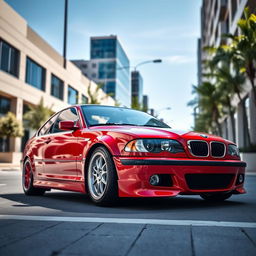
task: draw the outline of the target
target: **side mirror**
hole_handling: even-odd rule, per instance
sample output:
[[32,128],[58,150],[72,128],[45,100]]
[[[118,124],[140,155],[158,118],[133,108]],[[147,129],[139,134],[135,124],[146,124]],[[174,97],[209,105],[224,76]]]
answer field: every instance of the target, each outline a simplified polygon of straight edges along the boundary
[[62,130],[77,130],[79,128],[75,121],[60,121],[59,124],[59,129]]

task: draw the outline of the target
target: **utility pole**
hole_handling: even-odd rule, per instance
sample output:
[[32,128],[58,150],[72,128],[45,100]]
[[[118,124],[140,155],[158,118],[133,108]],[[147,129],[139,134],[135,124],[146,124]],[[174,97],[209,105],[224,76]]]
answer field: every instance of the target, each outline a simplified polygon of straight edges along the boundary
[[67,28],[68,12],[68,0],[65,0],[64,18],[64,31],[63,46],[63,56],[64,62],[63,61],[63,66],[66,70],[66,56],[67,40]]

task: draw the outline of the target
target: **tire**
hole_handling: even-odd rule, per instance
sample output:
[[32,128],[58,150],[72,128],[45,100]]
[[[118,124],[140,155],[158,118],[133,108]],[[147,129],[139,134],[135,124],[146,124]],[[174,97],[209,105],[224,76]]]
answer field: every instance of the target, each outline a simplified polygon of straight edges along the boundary
[[23,165],[22,176],[22,184],[23,190],[26,196],[27,195],[42,195],[44,194],[46,190],[41,188],[37,188],[33,186],[33,174],[32,167],[31,163],[29,159],[26,159],[26,160]]
[[220,202],[225,200],[231,197],[232,196],[232,192],[227,192],[229,193],[208,193],[199,195],[202,196],[200,197],[207,201],[214,202]]
[[113,205],[117,202],[118,198],[118,193],[117,176],[115,166],[111,154],[103,147],[98,147],[92,154],[89,161],[87,173],[86,185],[88,193],[92,201],[97,205],[105,206],[109,206]]

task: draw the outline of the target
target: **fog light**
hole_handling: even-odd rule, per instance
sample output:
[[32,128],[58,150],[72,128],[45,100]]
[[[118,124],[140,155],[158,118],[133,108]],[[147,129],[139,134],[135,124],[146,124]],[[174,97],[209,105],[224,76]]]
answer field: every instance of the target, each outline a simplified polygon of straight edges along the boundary
[[150,177],[150,181],[149,181],[151,185],[156,186],[159,184],[160,180],[159,176],[157,175],[153,175]]
[[244,179],[244,175],[242,174],[241,173],[238,177],[238,180],[239,184],[243,183]]

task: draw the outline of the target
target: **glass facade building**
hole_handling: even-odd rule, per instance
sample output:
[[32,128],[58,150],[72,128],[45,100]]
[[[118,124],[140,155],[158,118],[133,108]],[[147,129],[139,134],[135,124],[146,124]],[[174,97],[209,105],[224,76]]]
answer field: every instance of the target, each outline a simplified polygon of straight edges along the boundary
[[132,95],[132,97],[136,97],[139,103],[142,104],[143,102],[143,81],[142,77],[138,71],[132,71],[131,76]]
[[116,101],[120,104],[124,106],[130,107],[131,101],[131,93],[129,71],[129,60],[126,54],[116,36],[108,36],[104,37],[91,37],[91,53],[90,51],[91,62],[94,64],[95,72],[93,72],[94,76],[92,79],[102,86],[103,90],[107,93],[114,97]]

